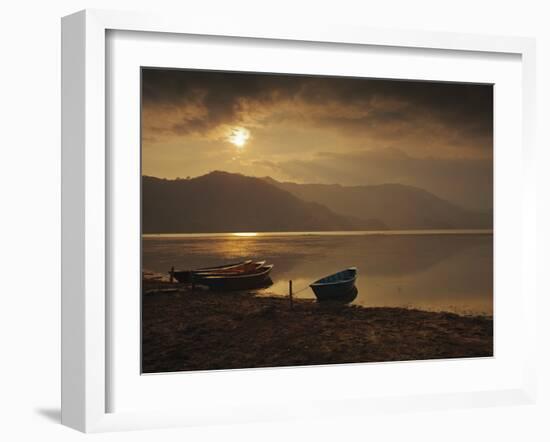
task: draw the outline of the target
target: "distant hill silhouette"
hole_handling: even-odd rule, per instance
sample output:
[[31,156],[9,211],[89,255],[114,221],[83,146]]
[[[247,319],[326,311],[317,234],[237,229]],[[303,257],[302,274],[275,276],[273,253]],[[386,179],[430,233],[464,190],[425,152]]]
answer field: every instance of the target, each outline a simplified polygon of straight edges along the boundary
[[379,220],[391,229],[443,229],[492,228],[492,213],[478,212],[467,210],[422,189],[410,186],[398,184],[388,184],[364,186],[350,186],[315,184],[300,184],[277,181],[267,176],[264,181],[270,184],[288,192],[305,201],[316,202],[343,216],[351,216],[363,219],[375,218]]
[[375,218],[360,218],[338,214],[319,203],[305,201],[278,186],[263,179],[217,171],[192,179],[167,180],[146,176],[142,176],[142,233],[187,233],[269,231],[322,231],[345,230],[379,230],[387,227]]

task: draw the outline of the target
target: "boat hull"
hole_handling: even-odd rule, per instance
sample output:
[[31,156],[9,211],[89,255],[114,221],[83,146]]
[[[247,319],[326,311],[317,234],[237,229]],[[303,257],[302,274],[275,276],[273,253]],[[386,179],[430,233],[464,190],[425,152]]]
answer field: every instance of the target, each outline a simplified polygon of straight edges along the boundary
[[[213,267],[204,268],[193,270],[174,271],[172,274],[179,283],[190,283],[200,275],[212,274],[212,275],[229,273],[250,271],[254,270],[258,267],[250,260],[236,263]],[[265,261],[257,264],[264,265]]]
[[357,290],[355,286],[357,275],[357,269],[353,267],[325,277],[310,285],[318,301],[340,301],[349,302],[357,297]]
[[357,294],[357,290],[355,286],[355,280],[349,282],[341,284],[330,286],[313,286],[311,287],[316,297],[319,301],[338,300],[346,300],[350,298],[354,299]]
[[201,276],[199,275],[195,281],[198,284],[207,286],[211,291],[232,291],[256,289],[268,287],[273,283],[269,275],[273,265],[269,265],[261,268],[257,271],[255,273],[242,275],[207,275]]

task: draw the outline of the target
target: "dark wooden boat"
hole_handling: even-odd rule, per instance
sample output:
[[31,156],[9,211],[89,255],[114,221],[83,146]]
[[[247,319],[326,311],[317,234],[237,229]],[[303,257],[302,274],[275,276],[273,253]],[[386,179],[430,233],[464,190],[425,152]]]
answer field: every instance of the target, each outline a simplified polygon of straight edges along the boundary
[[[251,260],[248,260],[219,266],[202,268],[193,270],[185,270],[173,271],[172,274],[177,281],[181,283],[188,283],[192,282],[192,276],[197,275],[209,273],[214,274],[230,272],[237,272],[241,271],[245,269],[254,270],[258,267],[254,265],[251,269],[250,267],[254,264]],[[264,261],[259,263],[266,263]]]
[[217,269],[213,269],[193,271],[193,276],[196,277],[223,275],[246,274],[251,273],[255,271],[266,264],[265,259],[264,261],[246,262],[241,265],[229,268]]
[[317,298],[319,301],[332,300],[344,300],[349,299],[355,288],[356,293],[355,283],[357,276],[357,270],[355,267],[351,267],[320,279],[310,285]]
[[196,282],[198,284],[208,286],[210,290],[221,291],[230,291],[252,289],[263,288],[269,286],[272,282],[269,275],[274,266],[272,264],[268,265],[263,265],[251,272],[244,273],[208,274],[198,275]]

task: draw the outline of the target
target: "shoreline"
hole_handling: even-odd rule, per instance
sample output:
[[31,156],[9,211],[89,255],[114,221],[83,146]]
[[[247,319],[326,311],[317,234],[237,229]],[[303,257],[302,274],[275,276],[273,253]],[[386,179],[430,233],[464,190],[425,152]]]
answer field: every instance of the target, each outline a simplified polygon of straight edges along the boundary
[[141,233],[142,239],[169,238],[193,238],[216,237],[258,237],[289,236],[389,236],[398,235],[402,236],[453,235],[493,235],[493,229],[388,229],[384,230],[373,230],[323,231],[286,231],[222,232],[205,232],[199,233],[195,232],[181,233]]
[[[368,307],[317,302],[309,299],[293,299],[293,309],[287,296],[255,296],[253,292],[220,293],[205,291],[190,291],[164,283],[144,283],[142,301],[142,369],[143,373],[338,364],[480,357],[493,357],[493,318],[489,316],[463,316],[453,313],[389,307]],[[176,291],[162,292],[162,288]]]

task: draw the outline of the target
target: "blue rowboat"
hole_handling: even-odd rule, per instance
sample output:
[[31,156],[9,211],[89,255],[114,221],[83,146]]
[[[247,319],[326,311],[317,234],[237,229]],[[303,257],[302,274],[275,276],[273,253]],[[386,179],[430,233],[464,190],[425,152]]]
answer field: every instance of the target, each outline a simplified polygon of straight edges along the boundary
[[322,278],[309,285],[319,301],[330,300],[348,299],[353,292],[356,291],[355,284],[357,277],[357,268],[353,267],[348,268],[331,275]]

